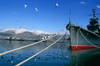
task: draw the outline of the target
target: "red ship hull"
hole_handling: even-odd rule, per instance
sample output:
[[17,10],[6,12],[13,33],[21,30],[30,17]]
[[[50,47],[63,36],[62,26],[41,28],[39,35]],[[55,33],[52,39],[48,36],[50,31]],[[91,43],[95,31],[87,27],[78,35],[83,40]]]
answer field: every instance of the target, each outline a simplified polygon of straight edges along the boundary
[[71,46],[72,49],[91,49],[100,48],[100,46],[95,46],[97,47],[91,46]]

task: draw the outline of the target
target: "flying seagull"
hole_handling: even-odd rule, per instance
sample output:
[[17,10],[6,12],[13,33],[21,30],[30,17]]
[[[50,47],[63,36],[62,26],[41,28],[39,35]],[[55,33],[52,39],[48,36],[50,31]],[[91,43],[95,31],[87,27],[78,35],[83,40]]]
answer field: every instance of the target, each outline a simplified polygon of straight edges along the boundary
[[24,6],[26,10],[27,5],[24,5]]
[[22,27],[23,26],[19,27],[22,28]]
[[56,3],[56,7],[58,7],[58,3]]
[[16,22],[20,21],[21,20],[17,20]]
[[35,10],[38,11],[38,10],[35,6]]
[[100,5],[97,5],[97,8],[100,8]]

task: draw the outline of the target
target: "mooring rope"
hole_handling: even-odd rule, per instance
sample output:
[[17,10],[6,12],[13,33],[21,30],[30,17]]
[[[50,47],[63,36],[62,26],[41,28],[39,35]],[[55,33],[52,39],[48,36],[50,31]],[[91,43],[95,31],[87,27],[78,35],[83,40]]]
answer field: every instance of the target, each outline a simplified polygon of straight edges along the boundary
[[25,60],[14,66],[19,66],[31,59],[41,53],[46,50],[57,42],[63,37],[66,33],[65,34],[53,43],[39,52]]
[[100,47],[94,45],[85,37],[81,31],[82,30],[79,30],[82,35],[88,43],[97,48],[100,48]]
[[7,54],[11,52],[12,52],[25,48],[36,44],[50,39],[60,34],[65,31],[65,29],[59,32],[55,35],[51,37],[37,42],[24,46],[11,50],[1,53],[0,52],[0,56],[3,55]]

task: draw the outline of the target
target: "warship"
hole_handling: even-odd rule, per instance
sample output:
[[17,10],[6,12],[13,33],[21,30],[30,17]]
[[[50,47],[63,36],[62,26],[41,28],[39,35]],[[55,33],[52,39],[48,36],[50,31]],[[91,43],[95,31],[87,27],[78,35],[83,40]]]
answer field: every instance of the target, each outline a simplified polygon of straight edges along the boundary
[[93,18],[90,19],[90,23],[91,24],[87,25],[87,29],[82,28],[81,26],[76,26],[78,25],[71,24],[71,20],[69,17],[69,24],[67,24],[66,29],[69,30],[70,34],[71,48],[72,49],[83,49],[96,48],[100,48],[100,31],[99,26],[100,26],[98,22],[98,19],[95,15],[96,9],[91,10],[93,11]]

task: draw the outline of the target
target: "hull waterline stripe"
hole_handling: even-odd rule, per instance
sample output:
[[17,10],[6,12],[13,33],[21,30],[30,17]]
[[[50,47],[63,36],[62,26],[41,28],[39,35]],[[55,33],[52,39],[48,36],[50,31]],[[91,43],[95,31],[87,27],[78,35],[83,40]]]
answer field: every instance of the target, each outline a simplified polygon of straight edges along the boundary
[[[77,49],[82,49],[82,48],[86,49],[93,48],[97,48],[93,46],[77,46]],[[72,49],[76,49],[76,46],[71,46]],[[96,46],[99,47],[100,47],[100,46]]]

